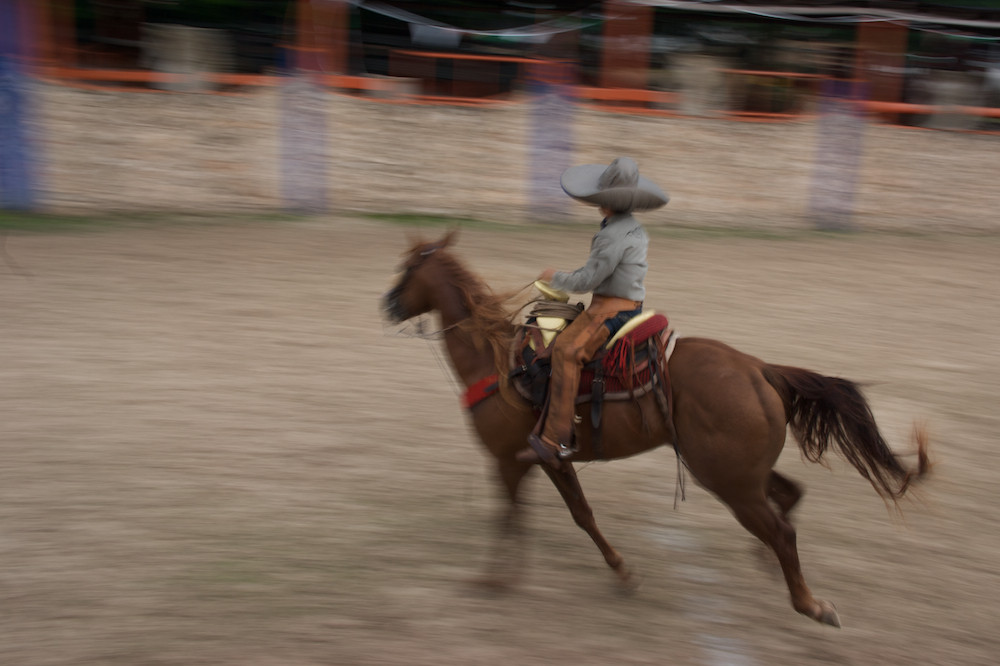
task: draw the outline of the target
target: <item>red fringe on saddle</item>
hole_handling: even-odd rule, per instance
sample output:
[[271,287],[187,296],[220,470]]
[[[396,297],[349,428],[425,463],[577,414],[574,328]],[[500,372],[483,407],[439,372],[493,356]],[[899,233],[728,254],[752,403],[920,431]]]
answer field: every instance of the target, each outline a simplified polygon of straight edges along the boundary
[[[645,389],[652,385],[654,370],[646,357],[637,367],[636,358],[636,348],[655,336],[664,335],[661,345],[665,344],[664,332],[668,330],[669,324],[667,317],[661,314],[655,314],[624,336],[599,360],[604,387],[604,392],[610,396],[616,394],[631,394],[638,389]],[[498,376],[494,374],[483,378],[467,388],[461,397],[462,406],[466,409],[471,409],[498,391],[499,385]],[[592,363],[587,365],[581,373],[579,397],[585,400],[591,395],[596,372]],[[665,368],[660,368],[660,381],[666,387]]]
[[[652,369],[648,361],[636,367],[636,347],[669,328],[668,318],[661,314],[655,314],[617,341],[601,360],[605,383],[605,389],[608,393],[627,392],[646,385],[652,381]],[[586,367],[581,375],[580,396],[589,395],[595,371]]]

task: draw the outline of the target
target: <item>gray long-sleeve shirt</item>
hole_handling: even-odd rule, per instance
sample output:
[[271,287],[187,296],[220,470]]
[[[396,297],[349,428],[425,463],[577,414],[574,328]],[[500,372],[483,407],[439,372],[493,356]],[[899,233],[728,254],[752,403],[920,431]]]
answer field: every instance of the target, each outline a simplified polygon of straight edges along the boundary
[[556,272],[550,283],[555,288],[574,293],[591,293],[640,301],[645,299],[644,278],[647,272],[648,235],[639,222],[629,212],[610,216],[597,234],[593,237],[590,254],[585,265],[571,272]]

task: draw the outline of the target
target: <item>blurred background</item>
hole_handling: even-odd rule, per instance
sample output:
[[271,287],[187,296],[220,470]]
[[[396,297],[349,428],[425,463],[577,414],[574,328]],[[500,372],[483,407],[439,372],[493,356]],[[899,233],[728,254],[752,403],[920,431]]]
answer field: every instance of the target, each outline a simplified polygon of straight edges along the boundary
[[[3,96],[10,102],[0,129],[0,199],[5,209],[174,209],[188,202],[230,209],[414,211],[498,216],[497,206],[462,197],[454,208],[410,199],[382,206],[358,193],[375,186],[391,198],[396,186],[377,180],[387,172],[404,173],[421,193],[435,186],[421,181],[421,161],[448,143],[439,171],[457,166],[453,179],[469,173],[461,153],[474,151],[486,174],[511,174],[516,193],[509,217],[529,220],[533,209],[549,220],[569,215],[556,181],[562,168],[582,159],[605,162],[626,151],[655,162],[671,158],[685,135],[725,137],[719,153],[706,158],[702,181],[715,197],[730,191],[746,202],[747,190],[711,172],[735,164],[728,147],[759,139],[763,158],[795,169],[764,175],[762,189],[780,181],[779,200],[796,194],[781,211],[747,210],[749,220],[779,217],[840,228],[869,213],[896,209],[891,201],[870,199],[895,167],[872,165],[873,155],[883,152],[869,127],[931,128],[984,137],[972,146],[914,135],[901,141],[927,142],[920,155],[949,155],[960,164],[934,166],[977,194],[992,188],[973,177],[998,165],[979,156],[990,151],[1000,126],[1000,12],[992,0],[936,0],[897,2],[628,0],[597,2],[442,2],[309,0],[3,0],[0,19]],[[614,124],[642,137],[665,137],[659,145],[625,140],[623,131],[609,147],[596,146],[594,126]],[[213,193],[192,193],[198,179],[179,185],[180,171],[202,172]],[[121,158],[103,166],[92,162],[96,146],[121,148]],[[142,169],[153,185],[128,184],[136,170],[116,171],[123,159]],[[722,212],[692,207],[695,224],[713,222]],[[690,162],[686,172],[653,172],[668,181],[700,170]],[[372,128],[406,137],[378,144]],[[921,193],[929,188],[907,173],[904,186]],[[368,188],[350,182],[359,172],[368,174]],[[924,208],[945,210],[944,202],[924,202]],[[116,192],[100,192],[112,181],[120,183]],[[169,149],[181,146],[189,153],[170,156]],[[75,158],[70,143],[90,159]],[[705,120],[727,121],[707,128]]]
[[[436,666],[890,664],[988,665],[998,654],[1000,515],[996,489],[1000,380],[1000,188],[999,11],[987,0],[624,1],[344,2],[329,0],[0,0],[0,665]],[[413,235],[461,225],[455,256],[498,291],[521,290],[547,265],[566,268],[584,260],[598,218],[559,190],[559,175],[571,163],[607,163],[625,153],[672,196],[668,206],[640,216],[651,235],[647,300],[685,335],[717,338],[759,358],[850,378],[864,385],[887,442],[906,455],[913,420],[927,421],[936,468],[924,492],[891,515],[866,480],[832,455],[831,469],[805,463],[789,444],[777,466],[808,489],[795,517],[805,575],[817,595],[836,603],[845,627],[836,632],[795,614],[780,575],[726,509],[691,481],[684,492],[671,449],[579,470],[600,526],[645,580],[637,595],[619,595],[596,549],[574,523],[555,489],[537,474],[527,493],[523,583],[507,595],[488,596],[471,584],[490,562],[500,499],[493,462],[474,438],[438,341],[386,336],[379,304]]]
[[[7,29],[16,24],[20,51],[42,66],[41,73],[69,80],[113,80],[120,84],[145,86],[178,81],[155,73],[201,72],[215,88],[263,81],[214,74],[272,74],[292,67],[330,74],[417,79],[410,92],[422,97],[437,94],[478,99],[501,96],[524,87],[536,68],[554,59],[565,64],[565,80],[577,86],[658,91],[674,95],[625,95],[596,99],[669,110],[683,109],[732,114],[799,114],[807,111],[815,95],[831,79],[865,84],[857,93],[885,121],[927,125],[936,110],[924,105],[982,107],[967,110],[966,128],[994,128],[1000,97],[1000,16],[993,0],[952,0],[831,2],[827,0],[735,0],[731,2],[688,0],[615,0],[567,3],[538,1],[448,2],[302,0],[5,0]],[[325,81],[335,87],[365,86],[348,78]]]

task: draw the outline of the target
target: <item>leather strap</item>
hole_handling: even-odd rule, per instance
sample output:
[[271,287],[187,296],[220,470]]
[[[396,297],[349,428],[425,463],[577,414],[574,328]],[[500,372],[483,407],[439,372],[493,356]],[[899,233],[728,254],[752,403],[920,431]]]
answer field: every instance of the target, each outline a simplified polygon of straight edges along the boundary
[[591,408],[590,412],[592,429],[592,442],[595,458],[599,459],[603,458],[603,451],[601,443],[602,437],[602,418],[605,389],[604,370],[603,364],[598,363],[591,386]]

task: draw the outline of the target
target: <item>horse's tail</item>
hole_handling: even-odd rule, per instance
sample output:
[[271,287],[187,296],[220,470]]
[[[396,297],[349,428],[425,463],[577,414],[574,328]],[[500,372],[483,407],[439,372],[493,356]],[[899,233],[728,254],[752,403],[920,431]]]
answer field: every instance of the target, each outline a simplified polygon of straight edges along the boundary
[[880,496],[894,502],[903,496],[912,483],[924,477],[930,470],[926,430],[922,427],[914,426],[914,437],[918,459],[916,469],[907,469],[889,447],[880,433],[869,405],[857,384],[845,379],[825,376],[805,369],[784,366],[768,365],[763,370],[765,378],[783,397],[789,425],[805,456],[809,461],[820,462],[831,443],[873,486]]

